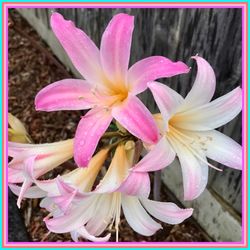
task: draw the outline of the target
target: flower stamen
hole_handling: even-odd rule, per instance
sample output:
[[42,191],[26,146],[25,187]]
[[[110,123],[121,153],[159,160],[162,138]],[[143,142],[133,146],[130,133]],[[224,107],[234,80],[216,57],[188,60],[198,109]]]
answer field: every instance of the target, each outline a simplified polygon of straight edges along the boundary
[[[198,159],[212,168],[218,171],[223,171],[222,169],[218,168],[204,160],[199,153],[197,149],[194,148],[192,144],[197,143],[194,139],[182,133],[178,130],[176,129],[172,126],[170,126],[170,130],[167,134],[167,138],[171,141],[172,139],[172,144],[173,148],[175,143],[177,143],[177,145],[180,143],[185,147],[198,158]],[[207,148],[198,146],[200,147],[199,148],[206,152]],[[186,142],[184,138],[191,140],[192,140],[191,143]],[[202,142],[202,145],[205,146],[205,142]],[[176,142],[174,143],[173,142],[174,140]]]

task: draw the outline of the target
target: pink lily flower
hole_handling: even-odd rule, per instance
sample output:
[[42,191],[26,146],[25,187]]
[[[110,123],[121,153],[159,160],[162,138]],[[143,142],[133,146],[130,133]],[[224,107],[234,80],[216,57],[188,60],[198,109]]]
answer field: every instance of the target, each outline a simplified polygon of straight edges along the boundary
[[152,82],[148,84],[161,113],[155,116],[155,118],[160,128],[162,137],[152,150],[134,167],[132,171],[139,172],[155,171],[163,168],[169,165],[174,159],[177,154],[182,168],[184,191],[184,200],[191,200],[197,198],[204,190],[206,186],[208,178],[208,166],[220,170],[207,162],[207,157],[229,167],[240,170],[242,169],[242,149],[240,145],[227,136],[214,129],[223,125],[230,121],[241,112],[242,104],[242,89],[238,87],[220,98],[211,101],[215,88],[216,83],[214,71],[207,61],[198,56],[194,56],[198,66],[198,72],[193,86],[185,99],[177,93],[165,85],[157,82]]
[[70,21],[65,20],[59,13],[53,13],[51,17],[51,26],[53,31],[70,58],[75,67],[86,80],[66,79],[51,84],[40,91],[36,97],[35,101],[36,109],[46,111],[91,109],[85,116],[81,118],[76,131],[74,143],[74,157],[75,161],[79,167],[86,167],[94,152],[100,138],[111,122],[113,117],[132,134],[148,143],[157,143],[159,136],[159,132],[150,112],[136,96],[147,88],[147,82],[164,77],[169,77],[188,72],[189,68],[183,62],[173,62],[168,59],[161,56],[155,56],[146,58],[136,63],[128,69],[133,28],[134,28],[134,18],[126,14],[119,14],[113,17],[103,34],[101,41],[100,51],[87,35]]
[[[85,196],[95,193],[102,193],[116,191],[118,189],[129,194],[134,195],[134,194],[148,197],[150,190],[150,181],[147,173],[142,173],[130,174],[129,169],[133,164],[135,145],[133,141],[129,141],[124,144],[119,145],[116,150],[110,166],[99,184],[94,190],[91,190],[96,177],[104,163],[107,157],[109,151],[108,147],[100,150],[91,160],[89,163],[88,168],[78,168],[71,172],[62,176],[62,180],[68,182],[72,183],[79,188],[85,191]],[[56,159],[50,148],[46,148],[50,154],[41,154],[35,160],[39,160],[35,163],[43,166],[38,168],[33,162],[34,158],[34,152],[27,152],[23,156],[26,160],[18,159],[14,159],[10,162],[8,170],[9,178],[9,186],[13,193],[19,197],[17,203],[20,208],[21,198],[41,198],[46,196],[46,192],[54,192],[58,195],[58,190],[56,187],[55,180],[38,181],[37,178],[53,168],[53,163]],[[70,157],[72,157],[73,143],[71,143],[68,153],[71,149]],[[45,146],[43,145],[36,145],[36,152],[38,147]],[[23,183],[21,187],[14,183]],[[23,145],[17,144],[16,147],[23,147]],[[16,167],[16,163],[19,163],[19,160],[21,165]],[[88,181],[82,182],[82,179],[88,179]],[[37,172],[40,168],[43,172]],[[36,186],[30,186],[33,182]],[[9,155],[13,155],[12,150]],[[30,150],[31,146],[27,148]],[[39,161],[46,160],[43,162]]]
[[[73,157],[73,138],[68,140],[54,143],[38,144],[24,144],[20,143],[8,142],[8,155],[13,158],[8,166],[8,182],[13,190],[19,190],[19,195],[17,203],[18,207],[20,207],[21,200],[26,192],[31,186],[33,182],[32,178],[30,176],[30,171],[32,170],[33,175],[36,180],[40,176],[41,176]],[[28,193],[28,196],[32,195],[32,189],[34,193],[37,189],[32,186],[31,192]],[[17,183],[22,183],[21,187],[13,185]]]
[[[108,241],[110,234],[100,238],[98,236],[102,234],[108,227],[111,228],[114,222],[116,231],[116,241],[118,241],[119,226],[121,210],[122,210],[130,226],[138,233],[147,236],[153,235],[157,230],[161,229],[161,225],[152,219],[150,215],[166,223],[173,224],[181,223],[184,220],[192,215],[193,209],[181,209],[173,203],[152,201],[142,196],[133,196],[129,194],[132,189],[123,187],[123,192],[119,189],[112,191],[107,191],[103,188],[101,192],[89,192],[102,165],[103,159],[100,150],[92,159],[88,168],[79,168],[66,175],[57,178],[51,181],[35,181],[40,188],[48,193],[47,197],[39,204],[51,213],[44,220],[48,229],[53,232],[58,233],[63,233],[70,232],[73,240],[77,241],[80,236],[92,241]],[[134,150],[121,144],[117,149],[107,173],[99,186],[111,185],[114,189],[114,185],[110,180],[119,185],[125,179],[124,174],[127,171],[128,165],[132,165],[131,161]],[[138,177],[146,174],[144,173],[133,173],[134,183],[138,182]],[[121,156],[119,168],[113,166],[117,164],[117,154]],[[141,192],[137,190],[137,193],[143,193],[145,188],[141,184],[139,189],[143,189]],[[109,183],[106,182],[105,178],[109,178]]]
[[[76,242],[79,236],[82,236],[86,238],[86,236],[79,232],[79,229],[84,228],[86,232],[94,237],[101,235],[108,227],[112,227],[113,223],[115,223],[116,235],[116,241],[118,241],[118,237],[121,207],[127,221],[134,231],[142,235],[149,236],[153,235],[157,231],[162,228],[160,224],[153,220],[149,214],[161,221],[170,224],[176,224],[180,223],[192,215],[193,209],[182,209],[173,203],[167,202],[156,202],[143,197],[130,196],[119,192],[96,194],[78,199],[73,198],[75,191],[66,194],[65,190],[62,190],[62,195],[51,198],[52,199],[45,198],[41,204],[41,206],[52,212],[53,218],[45,220],[46,225],[49,230],[56,233],[74,232],[74,236],[72,237]],[[71,204],[66,211],[62,213],[55,202],[56,199],[61,201],[68,202],[68,196],[71,196]],[[55,210],[49,210],[52,206]]]
[[[39,190],[43,190],[43,192],[39,193],[42,198],[44,195],[44,191],[50,193],[50,195],[58,195],[59,191],[56,187],[56,179],[60,178],[62,180],[67,183],[71,183],[80,190],[84,191],[84,197],[94,194],[115,192],[116,191],[120,191],[129,195],[137,195],[145,197],[148,197],[150,192],[150,181],[148,173],[130,173],[131,168],[133,165],[133,161],[135,150],[135,143],[132,141],[128,141],[124,144],[118,145],[116,149],[110,165],[97,186],[92,191],[92,187],[98,174],[103,166],[109,152],[109,148],[102,148],[97,154],[93,156],[89,163],[87,168],[78,168],[68,173],[51,180],[46,180],[38,181],[34,172],[34,168],[30,167],[26,173],[29,177],[35,183]],[[34,186],[26,190],[22,197],[31,197],[32,193],[31,188],[34,188],[34,192],[38,192]],[[19,187],[12,187],[12,191],[19,196],[21,188]],[[81,181],[87,179],[89,181]]]

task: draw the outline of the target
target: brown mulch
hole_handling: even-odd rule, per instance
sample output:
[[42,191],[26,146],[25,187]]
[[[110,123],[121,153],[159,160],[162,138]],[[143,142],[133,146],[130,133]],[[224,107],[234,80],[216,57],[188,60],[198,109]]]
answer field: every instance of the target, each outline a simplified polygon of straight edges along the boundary
[[[37,92],[49,83],[65,78],[71,74],[54,62],[56,58],[51,59],[53,54],[46,44],[42,40],[39,36],[21,16],[15,10],[10,10],[11,16],[9,31],[9,112],[16,116],[25,124],[28,131],[35,143],[53,142],[73,137],[78,121],[83,113],[79,111],[64,111],[45,113],[47,112],[37,112],[34,108],[34,99]],[[120,234],[119,241],[140,242],[146,241],[153,242],[199,242],[208,240],[206,235],[192,218],[187,220],[183,223],[173,226],[162,223],[163,229],[157,232],[154,236],[146,237],[140,235],[136,233],[129,227],[124,218],[122,218],[120,226]],[[42,219],[47,215],[47,212],[39,207],[39,200],[26,200],[22,202],[22,213],[25,219],[26,226],[31,238],[33,241],[62,242],[71,241],[70,234],[59,234],[49,233]],[[171,201],[165,188],[162,191],[162,200],[167,201]],[[115,242],[115,233],[110,240]]]

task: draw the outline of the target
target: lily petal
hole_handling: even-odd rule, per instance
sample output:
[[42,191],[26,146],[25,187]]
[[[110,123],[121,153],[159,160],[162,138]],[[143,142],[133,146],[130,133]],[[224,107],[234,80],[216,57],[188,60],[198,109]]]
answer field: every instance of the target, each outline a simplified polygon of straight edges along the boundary
[[57,183],[55,179],[49,180],[37,180],[33,179],[34,183],[42,190],[45,192],[50,194],[50,196],[53,196],[60,195],[60,192],[59,192]]
[[198,135],[202,138],[207,138],[211,139],[206,141],[206,148],[207,150],[205,152],[207,157],[212,159],[222,164],[232,168],[241,170],[242,168],[242,148],[240,144],[239,144],[229,137],[218,131],[214,130],[212,131],[208,131],[204,132],[196,133]]
[[36,110],[48,111],[67,110],[78,110],[87,109],[92,107],[95,100],[95,96],[91,93],[91,86],[87,82],[83,80],[73,79],[67,79],[55,82],[42,89],[36,96],[35,101]]
[[[41,204],[39,204],[41,208],[44,208],[51,213],[49,214],[54,216],[52,217],[58,217],[63,215],[62,211],[59,209],[57,207],[54,203],[52,199],[53,198],[47,197],[46,197],[39,203]],[[46,221],[49,216],[46,216],[48,217],[43,220]]]
[[201,131],[210,130],[221,126],[227,123],[233,119],[233,118],[239,114],[242,108],[242,91],[240,87],[238,87],[233,90],[225,95],[209,103],[199,107],[192,109],[188,111],[176,114],[174,118],[174,122],[175,126],[181,128],[191,130]]
[[31,143],[30,137],[29,136],[24,126],[20,120],[16,117],[14,116],[10,113],[8,113],[8,123],[10,127],[9,129],[8,127],[8,140],[10,141],[22,143]]
[[[17,204],[18,208],[20,208],[22,199],[25,195],[26,191],[31,187],[32,183],[32,179],[27,175],[24,180],[21,187],[19,195],[17,200]],[[30,156],[29,158],[25,160],[24,164],[24,168],[26,172],[30,172],[34,167],[35,161],[36,156]]]
[[184,100],[182,96],[178,94],[178,93],[167,86],[158,82],[150,82],[149,81],[148,86],[152,93],[155,101],[160,110],[167,127],[167,125],[168,121],[172,114],[176,111],[178,107],[180,107]]
[[206,159],[205,155],[201,152],[198,152],[200,157],[202,158],[202,161],[195,156],[189,149],[177,142],[171,140],[173,146],[176,152],[179,159],[182,171],[183,178],[184,194],[184,200],[192,200],[196,198],[203,192],[206,187],[208,179],[208,166],[206,163]]
[[132,171],[135,172],[143,172],[156,171],[164,168],[169,165],[173,161],[175,157],[175,153],[168,142],[165,137],[162,137],[160,141],[156,144],[154,148],[133,167]]
[[[97,176],[105,161],[106,160],[109,149],[105,148],[100,150],[91,158],[87,168],[78,168],[62,176],[62,178],[65,182],[73,184],[78,187],[79,190],[85,193],[85,192],[89,192],[93,189],[92,188]],[[63,183],[62,181],[61,184]]]
[[24,179],[24,183],[23,181],[19,194],[17,201],[17,207],[20,208],[21,206],[21,202],[22,200],[25,196],[26,191],[31,187],[32,183],[33,182],[29,179]]
[[52,197],[53,202],[54,202],[63,213],[66,213],[75,197],[75,196],[77,192],[77,190],[74,190],[73,192],[61,195],[54,197]]
[[53,13],[51,16],[51,26],[54,33],[63,47],[70,58],[75,67],[84,78],[90,83],[96,83],[101,82],[102,78],[102,70],[100,62],[100,55],[99,50],[90,38],[81,30],[75,27],[74,23],[72,21],[63,19],[63,16],[58,13]]
[[124,101],[121,105],[117,106],[112,109],[112,114],[115,119],[132,134],[139,138],[147,143],[153,144],[157,142],[159,137],[159,132],[155,122],[150,112],[138,98],[134,96],[129,95],[126,101]]
[[102,194],[96,206],[96,211],[98,211],[88,222],[86,225],[86,230],[87,228],[88,232],[94,235],[99,236],[104,231],[111,220],[113,215],[112,212],[113,198],[113,194]]
[[150,183],[149,174],[147,173],[131,172],[127,178],[122,184],[117,191],[118,191],[125,194],[130,195],[141,197],[148,197],[150,193]]
[[153,216],[161,221],[162,221],[169,224],[179,224],[192,215],[193,211],[193,209],[192,208],[188,209],[183,209],[179,208],[176,204],[168,202],[163,202],[153,201],[148,199],[142,198],[140,198],[140,200],[146,210]]
[[36,178],[42,175],[63,163],[73,157],[73,139],[69,139],[67,140],[53,143],[37,144],[27,144],[8,142],[8,155],[14,158],[12,160],[9,164],[9,168],[14,168],[17,170],[10,170],[13,178],[17,177],[18,180],[18,174],[17,169],[21,171],[23,172],[24,168],[24,161],[32,156],[36,156],[34,170],[34,175]]
[[53,232],[58,233],[64,233],[69,232],[75,230],[79,228],[87,222],[94,214],[96,203],[99,200],[95,198],[97,197],[95,196],[90,196],[85,199],[80,205],[74,208],[68,213],[55,218],[49,219],[45,219],[45,222],[48,229]]
[[[47,193],[39,188],[40,187],[34,186],[32,186],[26,190],[23,196],[25,198],[41,198],[45,197]],[[13,184],[9,184],[9,187],[12,192],[16,195],[19,196],[19,195],[21,191],[21,187],[17,185]]]
[[216,81],[215,74],[210,64],[204,59],[203,58],[198,56],[191,57],[196,60],[198,69],[197,70],[197,74],[192,88],[186,97],[183,104],[180,109],[179,111],[183,111],[203,105],[211,101],[212,98],[214,94],[216,85]]
[[22,170],[9,167],[8,168],[8,183],[22,183],[24,181],[25,177]]
[[8,142],[8,155],[19,160],[17,161],[23,160],[29,156],[32,155],[43,155],[45,156],[53,154],[58,154],[62,152],[66,153],[63,150],[70,151],[71,153],[71,149],[73,144],[73,139],[67,139],[67,140],[55,142],[54,143],[34,144],[20,143],[12,142]]
[[101,61],[104,71],[107,77],[110,81],[119,83],[125,81],[125,78],[128,67],[129,61],[131,44],[132,38],[132,34],[134,26],[134,17],[126,14],[118,14],[113,17],[103,34],[100,47]]
[[159,56],[152,56],[139,61],[130,68],[128,72],[128,83],[130,87],[132,94],[136,95],[144,91],[147,87],[147,83],[154,80],[165,77],[170,77],[181,74],[186,73],[190,70],[187,65],[182,62],[178,61],[179,62],[173,62],[165,57]]
[[92,156],[101,137],[108,127],[112,119],[110,112],[105,109],[92,109],[81,119],[78,125],[75,136],[74,143],[74,157],[75,161],[79,167],[87,167],[88,164]]
[[108,234],[104,237],[95,237],[95,236],[90,234],[83,225],[82,227],[81,227],[75,231],[71,232],[71,236],[74,241],[77,242],[78,242],[78,237],[83,237],[85,239],[95,242],[104,242],[108,241],[111,235],[110,233]]
[[99,193],[103,193],[112,192],[118,188],[122,183],[124,181],[128,174],[128,170],[130,167],[130,165],[127,158],[125,149],[124,145],[119,145],[116,149],[116,150],[110,165],[104,177],[101,181],[100,183],[97,187],[94,192]]
[[123,195],[122,198],[122,206],[125,217],[128,223],[133,229],[133,230],[142,235],[149,236],[153,235],[156,231],[162,228],[160,224],[155,222],[147,213],[140,203],[137,197],[131,196],[127,196]]

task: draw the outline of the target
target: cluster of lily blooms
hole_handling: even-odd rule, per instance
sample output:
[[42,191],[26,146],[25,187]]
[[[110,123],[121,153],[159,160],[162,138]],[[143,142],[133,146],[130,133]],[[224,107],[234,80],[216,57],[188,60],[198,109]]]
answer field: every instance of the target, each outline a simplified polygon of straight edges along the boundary
[[[184,190],[184,200],[196,199],[204,190],[207,184],[209,167],[221,170],[207,162],[209,158],[229,167],[242,170],[242,157],[241,146],[236,142],[215,129],[232,120],[241,110],[242,92],[240,86],[216,100],[211,101],[215,90],[216,83],[214,71],[206,60],[198,56],[191,57],[197,62],[197,74],[192,88],[185,98],[156,79],[189,73],[190,69],[184,62],[174,62],[162,56],[154,56],[143,59],[128,68],[134,20],[132,16],[122,13],[114,16],[104,32],[99,50],[87,35],[70,21],[66,20],[58,12],[51,15],[51,28],[74,65],[84,79],[66,79],[50,84],[39,92],[35,99],[36,111],[78,110],[90,109],[80,120],[73,139],[45,144],[32,144],[25,129],[18,119],[9,114],[9,132],[8,155],[12,158],[8,167],[8,180],[10,189],[18,196],[17,203],[19,207],[23,198],[43,198],[39,206],[48,210],[49,214],[44,220],[49,231],[56,233],[71,233],[72,239],[77,242],[81,237],[91,241],[108,241],[110,237],[109,228],[115,227],[117,242],[121,210],[129,225],[138,233],[147,236],[153,235],[162,226],[151,217],[170,224],[178,224],[192,215],[193,208],[183,209],[172,203],[149,200],[150,188],[149,173],[167,167],[177,156],[181,166]],[[148,89],[151,91],[161,113],[152,115],[136,95]],[[53,179],[41,179],[45,174],[74,157],[76,166],[74,170],[65,172]],[[147,152],[144,157],[138,157],[137,141],[142,142],[144,148]],[[114,132],[105,132],[113,121],[119,129]],[[105,138],[107,145],[97,144]]]

